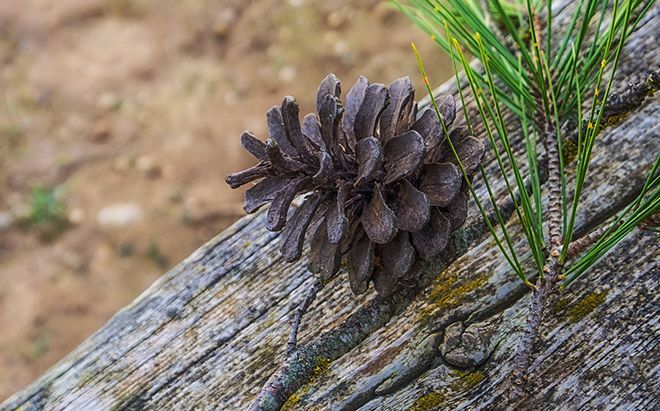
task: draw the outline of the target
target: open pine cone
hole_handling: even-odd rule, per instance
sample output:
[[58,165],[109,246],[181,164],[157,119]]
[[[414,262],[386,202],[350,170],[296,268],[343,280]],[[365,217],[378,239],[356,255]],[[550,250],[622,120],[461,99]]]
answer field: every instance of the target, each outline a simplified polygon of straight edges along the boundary
[[[268,230],[281,232],[281,254],[288,263],[301,258],[306,232],[310,239],[308,267],[311,272],[320,274],[325,281],[338,272],[343,256],[346,257],[349,281],[354,294],[365,292],[371,279],[378,293],[385,296],[392,293],[400,280],[409,274],[417,257],[427,260],[436,256],[444,250],[452,233],[464,223],[467,215],[467,188],[434,109],[427,109],[418,116],[413,87],[409,78],[398,79],[388,87],[382,84],[369,84],[365,77],[360,77],[347,94],[345,105],[340,102],[340,81],[331,73],[320,84],[317,95],[317,115],[308,113],[300,124],[298,104],[293,97],[285,97],[281,107],[273,107],[266,113],[270,138],[264,143],[246,130],[241,137],[242,146],[260,161],[247,170],[228,175],[225,180],[233,188],[262,179],[245,194],[245,212],[252,213],[270,202],[266,222]],[[476,171],[483,158],[485,147],[481,141],[466,134],[465,128],[454,128],[449,134],[468,177]],[[442,96],[436,99],[447,128],[455,120],[455,104],[452,96]],[[287,213],[294,197],[307,193],[303,203],[287,222]]]

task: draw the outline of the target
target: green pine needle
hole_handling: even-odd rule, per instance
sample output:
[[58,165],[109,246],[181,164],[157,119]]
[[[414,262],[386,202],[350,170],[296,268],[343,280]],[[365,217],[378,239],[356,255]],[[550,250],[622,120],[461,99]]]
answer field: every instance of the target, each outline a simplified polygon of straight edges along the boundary
[[[606,103],[625,42],[654,3],[648,0],[615,0],[612,8],[601,0],[580,0],[575,3],[572,17],[562,32],[553,27],[552,0],[488,0],[486,9],[481,8],[481,0],[393,0],[396,6],[450,55],[467,125],[474,132],[473,122],[482,123],[493,150],[494,158],[534,259],[536,273],[542,277],[546,248],[543,226],[545,219],[542,203],[542,191],[539,170],[541,158],[536,146],[548,136],[547,144],[556,144],[562,154],[565,137],[562,132],[568,122],[577,123],[577,153],[574,175],[567,174],[564,156],[560,156],[562,203],[562,235],[565,241],[559,260],[565,263],[570,243],[574,236],[575,226],[594,146],[601,129]],[[640,197],[618,218],[607,234],[574,263],[565,269],[567,284],[579,277],[640,223],[658,211],[660,191],[657,160]],[[529,284],[524,266],[498,207],[492,185],[482,167],[482,175],[487,193],[501,231],[501,239],[469,181],[470,191],[498,247],[511,267],[524,282]],[[505,120],[507,111],[516,117],[524,138],[523,157],[515,155]],[[467,112],[465,95],[460,83],[458,67],[463,70],[477,109],[476,119]],[[413,45],[419,67],[430,95],[432,91],[421,57]],[[477,57],[481,66],[471,66],[468,55]],[[447,136],[444,123],[433,98],[432,102]],[[540,18],[545,18],[543,31],[536,28]],[[569,201],[567,193],[571,186],[573,195]],[[453,144],[449,140],[449,145],[456,156]],[[508,39],[501,38],[502,30]],[[459,159],[459,168],[465,173]]]

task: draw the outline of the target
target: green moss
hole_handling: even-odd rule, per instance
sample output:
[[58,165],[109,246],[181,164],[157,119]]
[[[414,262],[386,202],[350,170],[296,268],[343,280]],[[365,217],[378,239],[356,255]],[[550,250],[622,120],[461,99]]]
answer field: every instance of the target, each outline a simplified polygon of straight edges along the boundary
[[29,212],[27,216],[21,220],[21,225],[25,228],[34,228],[42,240],[48,241],[52,240],[68,228],[69,224],[66,205],[64,201],[64,190],[60,187],[34,187],[31,191],[29,199]]
[[417,399],[409,409],[409,411],[428,411],[436,409],[447,400],[446,395],[439,391],[433,391]]
[[0,135],[5,137],[12,142],[14,142],[24,135],[24,131],[19,124],[11,124],[0,127]]
[[306,396],[311,389],[313,385],[318,379],[329,367],[332,361],[332,360],[326,357],[321,356],[317,358],[318,362],[316,366],[313,370],[312,375],[308,383],[299,388],[294,394],[292,394],[282,407],[282,410],[289,410],[294,409],[297,404]]
[[599,292],[591,292],[568,308],[566,312],[569,322],[574,323],[578,322],[588,315],[596,308],[603,303],[607,296],[608,292],[607,290]]
[[282,407],[281,410],[285,411],[288,410],[294,409],[295,406],[300,402],[301,398],[302,398],[300,394],[297,394],[305,387],[301,387],[298,391],[291,395],[289,398]]
[[429,304],[422,312],[423,316],[429,315],[438,310],[445,311],[456,307],[465,301],[468,294],[477,289],[484,286],[488,281],[488,277],[479,277],[456,286],[458,280],[456,276],[441,275],[434,283],[428,298]]
[[562,140],[563,148],[563,159],[565,164],[569,164],[576,158],[577,154],[577,144],[569,139]]
[[[481,370],[471,371],[464,371],[456,370],[452,373],[457,377],[455,381],[449,385],[448,390],[453,394],[468,391],[486,379],[485,375]],[[409,411],[426,411],[438,409],[448,398],[447,394],[441,391],[432,391],[416,400],[410,408]]]
[[314,368],[312,376],[310,382],[314,381],[316,379],[328,369],[332,361],[328,358],[320,356],[318,360],[318,365]]
[[554,303],[552,307],[552,311],[556,314],[558,314],[562,312],[568,307],[569,303],[569,298],[564,297],[559,299]]
[[623,122],[623,121],[626,117],[626,114],[622,114],[620,115],[615,115],[611,116],[606,120],[605,125],[611,127],[615,126]]
[[466,391],[471,389],[486,379],[485,375],[482,370],[468,371],[455,370],[455,374],[460,378],[452,384],[451,387],[453,391]]
[[78,387],[83,387],[94,378],[95,374],[96,373],[89,369],[85,369],[80,375],[78,379]]

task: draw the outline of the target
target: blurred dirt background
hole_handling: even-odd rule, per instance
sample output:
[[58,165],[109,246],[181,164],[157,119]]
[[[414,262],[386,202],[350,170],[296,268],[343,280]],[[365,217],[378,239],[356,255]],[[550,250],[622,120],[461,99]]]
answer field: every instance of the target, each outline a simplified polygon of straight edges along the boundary
[[169,268],[242,215],[240,191],[231,191],[224,183],[224,175],[252,163],[239,147],[239,133],[246,128],[266,139],[265,111],[288,93],[297,97],[305,114],[313,109],[317,84],[330,70],[339,76],[345,93],[360,73],[385,84],[403,75],[411,75],[421,97],[423,87],[409,43],[415,41],[424,56],[433,81],[439,84],[449,76],[450,65],[439,49],[402,15],[381,1],[243,0],[1,0],[0,5],[0,331],[0,401],[25,385],[81,342]]

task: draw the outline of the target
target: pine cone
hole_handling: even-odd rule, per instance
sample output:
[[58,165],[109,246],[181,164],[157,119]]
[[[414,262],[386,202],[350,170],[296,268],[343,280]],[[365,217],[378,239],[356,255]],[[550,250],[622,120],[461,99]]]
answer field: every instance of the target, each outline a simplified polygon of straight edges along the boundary
[[[252,213],[270,202],[266,223],[269,230],[280,231],[281,253],[287,262],[299,260],[307,232],[310,243],[308,268],[326,281],[338,272],[342,258],[346,258],[349,281],[354,294],[365,292],[371,279],[378,294],[386,296],[392,293],[400,280],[409,274],[418,256],[425,260],[435,257],[445,249],[451,234],[463,224],[467,215],[467,187],[444,135],[441,124],[432,108],[418,115],[410,78],[397,79],[388,87],[382,84],[369,84],[365,77],[360,77],[347,94],[344,107],[340,101],[340,81],[331,73],[320,84],[317,95],[317,115],[307,114],[300,125],[298,104],[294,98],[286,96],[281,107],[272,107],[266,114],[270,136],[265,144],[248,131],[241,135],[242,146],[260,161],[254,167],[227,176],[226,181],[233,188],[261,178],[245,195],[245,212]],[[481,141],[467,134],[465,128],[453,128],[449,134],[468,176],[476,171],[483,158],[485,147]],[[442,96],[436,99],[447,128],[454,122],[456,109],[453,96]],[[294,198],[301,194],[308,195],[287,222],[287,213]]]

